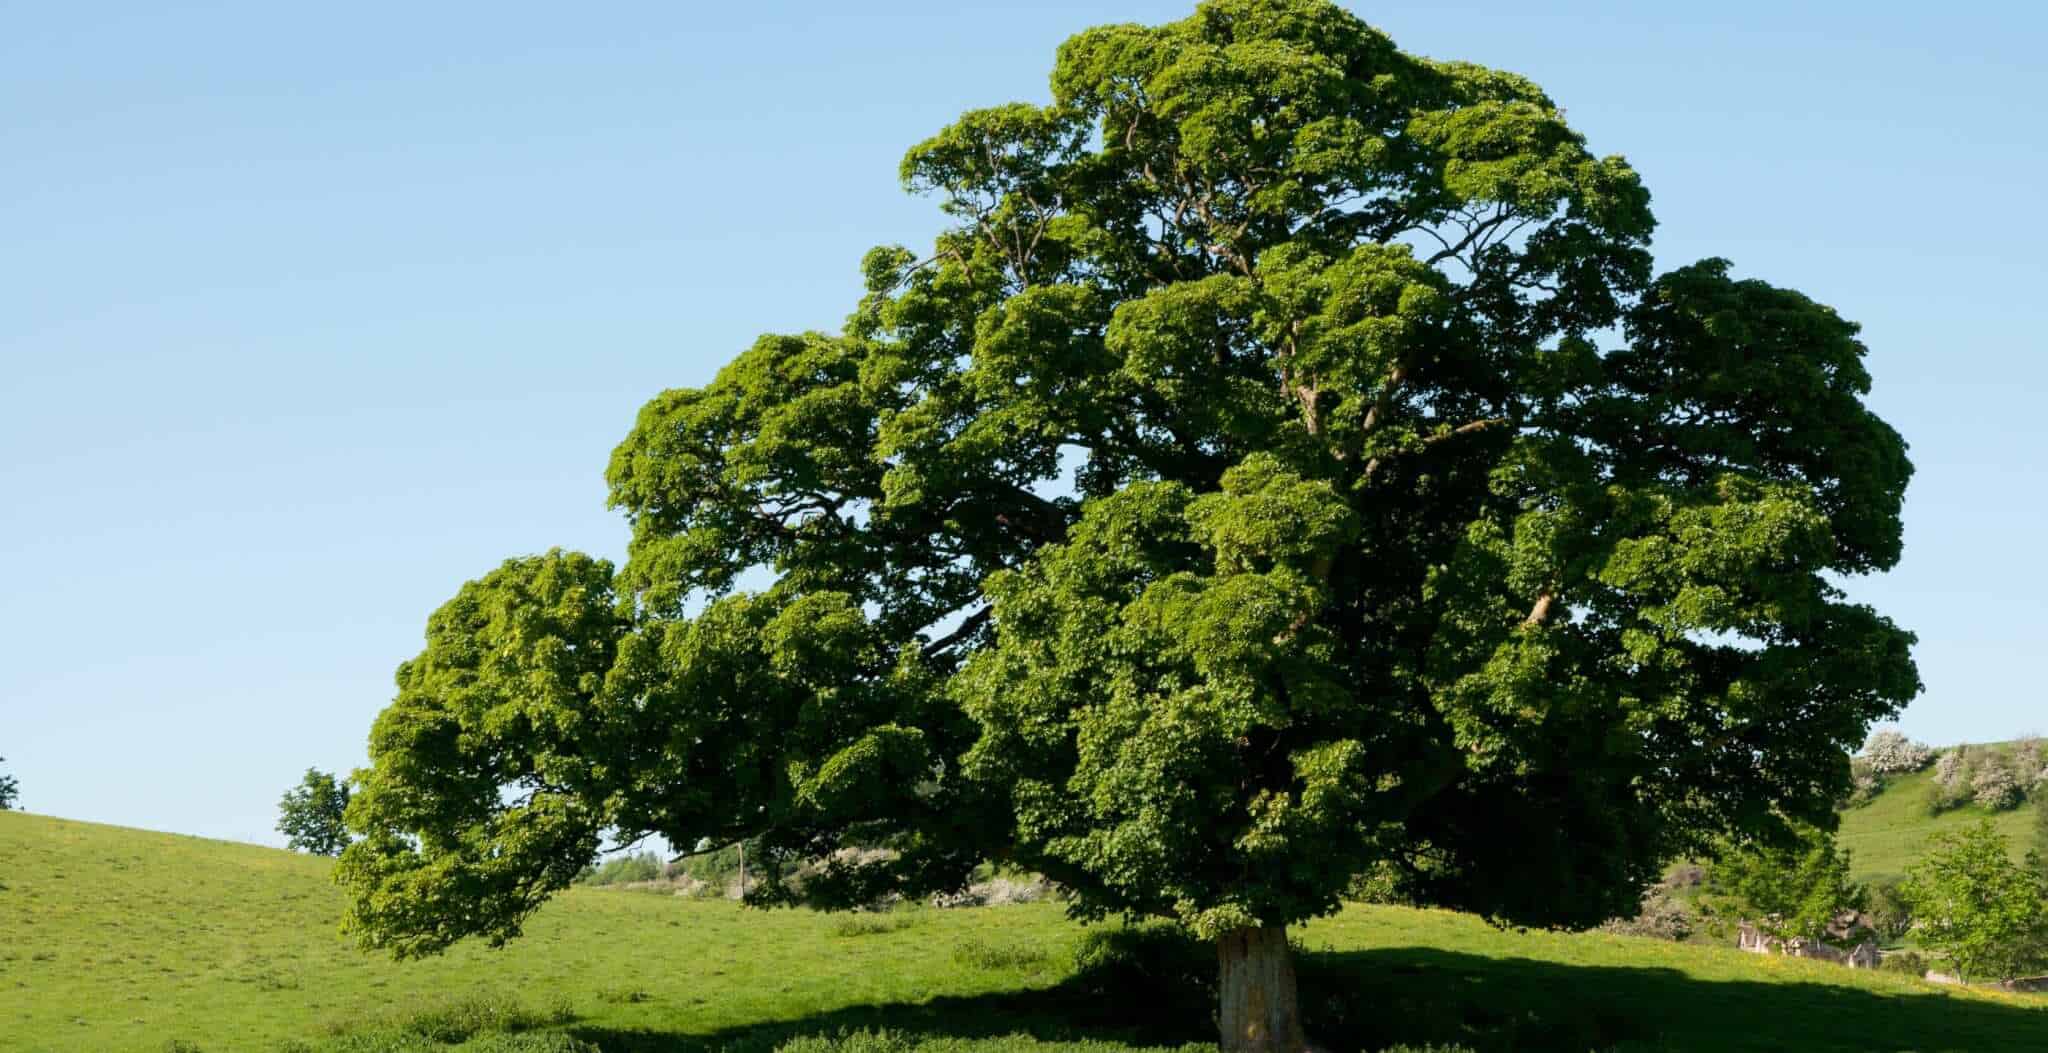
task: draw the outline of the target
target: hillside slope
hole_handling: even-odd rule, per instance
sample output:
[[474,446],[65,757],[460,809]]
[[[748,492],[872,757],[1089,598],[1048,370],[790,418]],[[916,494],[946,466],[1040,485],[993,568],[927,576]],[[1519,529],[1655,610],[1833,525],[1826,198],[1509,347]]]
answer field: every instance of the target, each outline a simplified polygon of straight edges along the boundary
[[2036,804],[2031,802],[2011,811],[1994,813],[1973,804],[1936,816],[1927,816],[1923,802],[1934,774],[1931,769],[1895,778],[1872,802],[1843,812],[1837,838],[1840,845],[1852,850],[1852,875],[1859,880],[1901,874],[1922,855],[1930,838],[1940,832],[1966,827],[1989,817],[2017,854],[2030,847]]
[[[1077,974],[1074,954],[1088,936],[1053,904],[840,918],[622,892],[571,890],[539,914],[526,937],[501,951],[466,945],[437,960],[402,964],[357,953],[335,932],[340,903],[325,861],[256,847],[0,812],[0,1050],[275,1050],[288,1038],[325,1046],[337,1034],[465,1003],[523,1007],[540,1027],[567,1031],[607,1052],[771,1047],[784,1036],[883,1026],[952,1051],[1045,1050],[1086,1038],[1095,1052],[1205,1040],[1209,1026],[1143,958],[1129,958],[1121,969]],[[1459,1040],[1481,1050],[1982,1050],[2048,1048],[2048,1000],[1932,987],[1896,976],[1618,936],[1503,932],[1464,915],[1390,908],[1355,908],[1300,929],[1306,1011],[1330,1049],[1374,1049],[1398,1041]]]

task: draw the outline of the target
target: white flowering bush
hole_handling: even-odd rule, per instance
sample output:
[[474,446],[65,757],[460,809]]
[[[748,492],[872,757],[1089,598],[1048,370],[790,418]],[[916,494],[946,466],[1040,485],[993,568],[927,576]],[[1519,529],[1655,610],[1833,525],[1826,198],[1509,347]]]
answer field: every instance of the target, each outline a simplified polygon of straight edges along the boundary
[[1968,751],[1961,747],[1941,753],[1935,767],[1935,782],[1945,787],[1954,787],[1959,783],[1969,765]]
[[1897,730],[1887,729],[1872,734],[1864,746],[1861,756],[1867,761],[1872,771],[1880,775],[1900,774],[1920,771],[1936,758],[1935,751],[1924,744],[1911,740]]
[[2013,767],[2024,785],[2035,782],[2035,775],[2048,765],[2048,742],[2037,736],[2028,736],[2017,741],[2012,752]]
[[1978,805],[1994,810],[2006,810],[2017,806],[2023,798],[2023,790],[2010,765],[2001,759],[1981,765],[1971,781],[1972,797]]
[[1925,805],[1928,815],[1937,815],[1960,806],[1970,800],[1974,792],[1972,785],[1976,768],[1975,759],[1968,748],[1959,746],[1941,753],[1935,763],[1933,779],[1927,787]]
[[1860,807],[1873,801],[1884,788],[1883,777],[1877,774],[1865,757],[1857,756],[1851,758],[1851,783],[1847,793],[1840,803],[1842,807],[1849,808]]

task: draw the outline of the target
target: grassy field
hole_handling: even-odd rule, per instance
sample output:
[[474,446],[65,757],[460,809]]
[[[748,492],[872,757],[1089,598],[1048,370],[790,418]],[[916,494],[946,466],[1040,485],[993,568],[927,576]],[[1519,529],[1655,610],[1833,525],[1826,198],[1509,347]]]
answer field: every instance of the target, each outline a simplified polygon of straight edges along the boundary
[[[537,916],[527,937],[500,951],[469,945],[433,961],[399,964],[355,952],[335,931],[340,902],[325,861],[263,848],[0,812],[0,1050],[51,1051],[597,1049],[609,1053],[787,1048],[792,1053],[1088,1049],[1101,1053],[1208,1041],[1204,954],[1156,938],[1108,945],[1049,904],[848,917],[744,910],[730,904],[606,890],[572,889]],[[1317,1036],[1335,1050],[1371,1050],[1403,1042],[1459,1042],[1478,1050],[2003,1050],[2048,1048],[2048,999],[1954,990],[1834,966],[1616,936],[1506,932],[1454,913],[1354,907],[1299,930],[1305,1007]],[[515,1046],[491,1032],[525,1030]],[[852,1036],[836,1044],[800,1036]]]
[[1973,804],[1933,817],[1927,816],[1923,802],[1934,772],[1930,769],[1898,778],[1871,802],[1843,813],[1837,842],[1852,851],[1852,875],[1860,880],[1903,873],[1924,851],[1928,839],[1939,832],[1968,826],[1988,817],[2007,838],[2016,853],[2024,851],[2031,843],[2034,810],[2040,806],[2031,802],[2011,811],[1994,813]]

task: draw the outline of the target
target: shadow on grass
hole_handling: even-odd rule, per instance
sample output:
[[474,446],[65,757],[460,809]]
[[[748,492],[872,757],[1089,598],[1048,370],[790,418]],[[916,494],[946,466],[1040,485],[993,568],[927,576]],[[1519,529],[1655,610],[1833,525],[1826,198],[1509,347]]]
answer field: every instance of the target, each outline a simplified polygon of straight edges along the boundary
[[[1818,983],[1696,980],[1669,969],[1574,965],[1410,948],[1352,952],[1309,952],[1299,958],[1303,1008],[1312,1036],[1331,1051],[1371,1051],[1398,1044],[1458,1043],[1480,1052],[1535,1051],[1646,1053],[1653,1051],[1961,1051],[2048,1050],[2048,1006],[2010,1005],[1952,996],[1937,990],[1889,995]],[[764,1053],[793,1038],[868,1029],[897,1031],[910,1039],[986,1039],[1021,1034],[1042,1041],[1158,1047],[1215,1041],[1208,992],[1188,973],[1084,968],[1078,976],[1052,989],[969,997],[945,997],[919,1003],[851,1007],[793,1020],[691,1035],[580,1028],[574,1032],[609,1053]]]

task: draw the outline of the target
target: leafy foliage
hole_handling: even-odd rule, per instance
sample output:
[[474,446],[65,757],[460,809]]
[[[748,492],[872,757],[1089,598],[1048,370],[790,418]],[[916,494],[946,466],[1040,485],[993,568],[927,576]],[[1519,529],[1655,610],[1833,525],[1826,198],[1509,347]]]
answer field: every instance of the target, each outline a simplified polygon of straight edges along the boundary
[[2044,861],[2041,868],[2044,879],[2048,879],[2048,802],[2037,801],[2032,835],[2033,851],[2038,859]]
[[1928,856],[1912,868],[1904,891],[1916,919],[1921,942],[1949,956],[1963,977],[2007,979],[2048,965],[2048,878],[2041,873],[2039,856],[2030,855],[2024,864],[2013,861],[2006,841],[1987,820],[1965,830],[1938,835]]
[[1832,920],[1845,911],[1864,906],[1864,889],[1849,879],[1850,859],[1827,832],[1808,828],[1798,831],[1798,838],[1786,843],[1750,842],[1725,850],[1708,871],[1707,902],[1717,915],[1747,920],[1768,936],[1784,939],[1822,940]]
[[277,830],[286,835],[288,848],[318,855],[338,857],[351,841],[343,819],[351,794],[347,784],[331,774],[309,767],[300,783],[287,791],[280,800]]
[[[10,810],[15,807],[19,797],[18,780],[12,776],[0,774],[0,811]],[[5,758],[0,758],[0,763],[4,763]]]
[[580,877],[582,883],[594,885],[609,885],[653,881],[665,876],[665,868],[660,857],[651,850],[608,859],[593,867],[585,874]]
[[[1324,0],[1211,0],[1180,23],[1093,28],[1061,46],[1049,104],[976,109],[908,152],[901,174],[954,221],[927,254],[880,247],[863,261],[867,290],[840,334],[765,335],[704,386],[656,396],[613,455],[607,480],[634,533],[624,567],[562,551],[505,562],[438,610],[376,728],[339,875],[352,892],[351,926],[369,944],[422,955],[470,934],[501,942],[581,868],[607,830],[683,844],[758,836],[766,880],[752,899],[846,905],[958,886],[979,860],[1001,856],[1073,889],[1077,914],[1161,916],[1205,937],[1328,914],[1353,876],[1389,865],[1418,899],[1530,924],[1587,926],[1629,909],[1665,860],[1724,836],[1781,837],[1788,821],[1827,822],[1847,780],[1846,752],[1919,689],[1906,633],[1832,583],[1898,560],[1905,446],[1861,401],[1870,386],[1855,325],[1821,304],[1706,260],[1653,275],[1648,191],[1621,157],[1594,155],[1554,102],[1522,77],[1418,57]],[[777,878],[818,859],[834,860],[799,885]],[[888,856],[839,861],[837,849],[877,844]]]
[[1886,940],[1898,940],[1906,934],[1912,923],[1911,907],[1905,893],[1904,880],[1897,876],[1872,881],[1865,886],[1864,907],[1865,916],[1880,938]]

